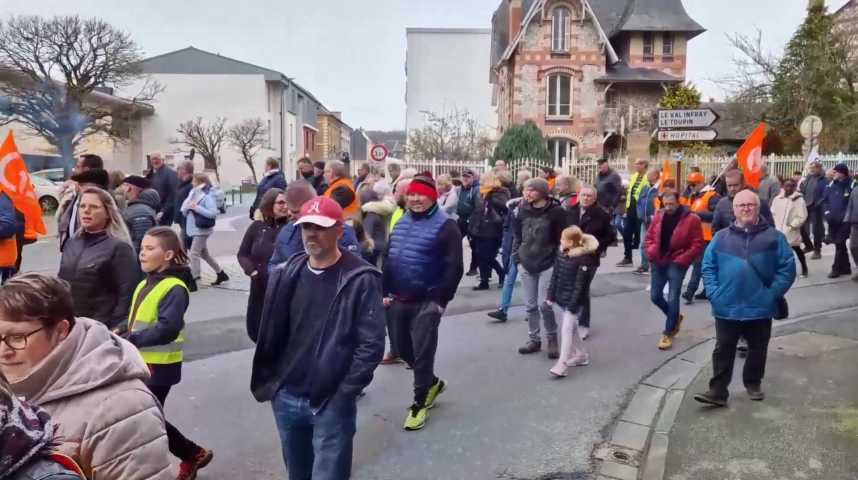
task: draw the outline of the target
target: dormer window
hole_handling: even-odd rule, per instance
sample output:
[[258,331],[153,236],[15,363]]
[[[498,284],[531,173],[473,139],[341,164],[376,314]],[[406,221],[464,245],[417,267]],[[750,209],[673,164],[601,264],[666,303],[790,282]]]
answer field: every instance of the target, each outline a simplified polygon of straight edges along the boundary
[[669,62],[673,60],[674,56],[674,38],[673,34],[669,33],[664,33],[663,38],[662,51],[663,61]]
[[569,52],[569,44],[568,37],[571,12],[567,7],[557,7],[552,12],[552,52]]
[[654,37],[653,33],[649,32],[645,32],[643,35],[643,62],[654,62]]

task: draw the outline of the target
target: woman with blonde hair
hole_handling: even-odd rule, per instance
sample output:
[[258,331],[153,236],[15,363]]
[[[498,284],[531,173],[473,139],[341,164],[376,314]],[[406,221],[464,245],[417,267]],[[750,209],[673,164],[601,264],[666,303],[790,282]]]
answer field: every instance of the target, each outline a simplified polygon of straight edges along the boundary
[[191,272],[195,280],[199,280],[201,273],[200,259],[204,259],[217,274],[216,281],[211,285],[218,285],[229,280],[228,276],[222,268],[210,254],[207,248],[208,238],[212,235],[218,211],[216,199],[211,189],[211,181],[206,173],[195,173],[192,182],[193,187],[181,206],[181,212],[186,218],[186,231],[188,236],[192,238],[191,248],[189,252]]
[[456,212],[458,204],[458,187],[453,184],[452,179],[449,174],[441,174],[436,181],[436,187],[439,194],[438,200],[438,204],[447,215],[452,219],[457,220],[458,216]]
[[510,199],[510,193],[501,183],[493,171],[489,171],[483,174],[479,188],[479,195],[475,202],[475,207],[469,219],[468,224],[469,233],[474,240],[474,249],[472,253],[476,258],[480,276],[480,282],[473,290],[488,290],[492,269],[498,274],[500,287],[504,284],[505,273],[497,258],[502,241],[504,219],[508,212],[507,203]]
[[65,244],[60,261],[59,277],[70,283],[75,315],[95,319],[112,328],[120,324],[128,314],[134,288],[140,277],[136,256],[124,221],[111,195],[99,187],[87,187],[80,191],[80,200],[78,208],[79,228]]
[[550,369],[550,373],[557,377],[566,377],[567,367],[584,366],[589,365],[589,354],[580,332],[579,315],[589,296],[590,283],[593,277],[590,273],[597,265],[598,259],[594,254],[599,246],[598,240],[592,235],[584,234],[578,226],[572,226],[563,230],[560,243],[560,250],[556,259],[546,299],[550,305],[557,303],[563,310],[563,315],[561,331],[560,355],[555,365]]
[[114,170],[109,173],[109,191],[112,195],[118,207],[121,212],[125,210],[127,206],[127,201],[123,184],[123,182],[126,177],[125,173],[119,170]]

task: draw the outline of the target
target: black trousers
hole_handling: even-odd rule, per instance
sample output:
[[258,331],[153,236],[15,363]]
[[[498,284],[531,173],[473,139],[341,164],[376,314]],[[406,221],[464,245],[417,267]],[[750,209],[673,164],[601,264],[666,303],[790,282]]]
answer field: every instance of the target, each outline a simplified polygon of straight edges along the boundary
[[825,236],[824,215],[821,206],[813,206],[808,208],[808,219],[801,228],[802,240],[806,248],[811,248],[816,252],[820,252],[823,245],[823,241]]
[[[201,447],[184,437],[178,429],[169,422],[165,422],[168,441],[169,452],[183,461],[191,461],[200,452]],[[149,385],[147,386],[163,406],[169,393],[171,386]]]
[[641,228],[640,221],[637,215],[635,203],[633,201],[624,219],[622,237],[623,235],[624,247],[624,259],[631,259],[633,250],[639,249],[640,243],[640,238]]
[[395,299],[388,308],[387,316],[390,321],[389,326],[392,330],[391,335],[392,342],[396,347],[401,358],[412,367],[414,376],[414,404],[423,405],[429,390],[437,378],[434,371],[435,358],[438,342],[438,333],[441,316],[438,305],[434,302],[404,302]]
[[792,248],[794,252],[800,263],[802,270],[802,275],[808,275],[808,268],[805,254],[800,246],[794,246]]
[[460,217],[457,221],[459,228],[463,238],[466,237],[468,240],[472,253],[469,267],[469,271],[473,271],[477,270],[478,265],[478,261],[477,256],[475,253],[475,243],[473,238],[468,234],[469,228],[469,220],[465,218]]
[[598,267],[598,265],[589,269],[589,277],[587,280],[587,293],[582,301],[581,310],[579,314],[578,321],[580,327],[590,328],[591,312],[591,294],[590,294],[592,282],[595,278]]
[[479,238],[475,237],[473,240],[474,249],[473,254],[477,259],[481,283],[489,283],[493,269],[496,273],[501,280],[504,275],[504,270],[497,259],[498,254],[501,242],[501,238]]
[[831,241],[835,246],[835,254],[833,266],[831,271],[842,275],[847,275],[851,274],[851,266],[847,244],[851,228],[849,224],[837,221],[828,221],[829,231],[829,237],[831,237]]
[[716,344],[713,354],[713,377],[710,382],[710,392],[720,398],[726,399],[729,395],[728,388],[731,382],[736,354],[736,348],[740,337],[744,337],[748,344],[748,352],[743,371],[743,382],[746,387],[759,387],[764,376],[769,342],[771,336],[772,320],[737,321],[731,320],[716,319]]

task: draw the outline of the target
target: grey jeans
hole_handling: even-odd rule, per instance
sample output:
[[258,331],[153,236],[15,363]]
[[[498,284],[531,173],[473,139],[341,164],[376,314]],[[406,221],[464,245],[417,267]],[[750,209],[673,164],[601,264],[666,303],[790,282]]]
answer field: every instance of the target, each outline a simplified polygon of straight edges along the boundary
[[210,254],[207,248],[208,235],[203,236],[197,236],[193,237],[189,254],[191,271],[194,278],[199,278],[201,273],[200,259],[204,259],[216,273],[220,273],[223,270]]
[[549,269],[540,273],[532,273],[521,267],[519,272],[522,282],[529,329],[530,341],[541,342],[540,313],[544,324],[546,336],[551,337],[556,337],[558,328],[553,307],[546,303],[547,294],[553,269]]

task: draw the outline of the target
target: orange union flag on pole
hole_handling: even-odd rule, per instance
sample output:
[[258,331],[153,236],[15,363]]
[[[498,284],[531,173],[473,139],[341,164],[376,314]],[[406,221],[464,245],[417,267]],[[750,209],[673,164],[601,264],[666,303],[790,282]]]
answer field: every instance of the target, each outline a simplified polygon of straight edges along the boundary
[[739,167],[743,173],[746,183],[754,188],[758,188],[761,181],[763,161],[762,155],[763,143],[766,136],[766,124],[761,122],[741,147],[736,154]]
[[11,130],[0,148],[0,189],[10,197],[16,209],[25,216],[25,238],[33,240],[39,235],[45,235],[47,231],[42,216],[42,210],[37,198],[27,167],[16,146]]

